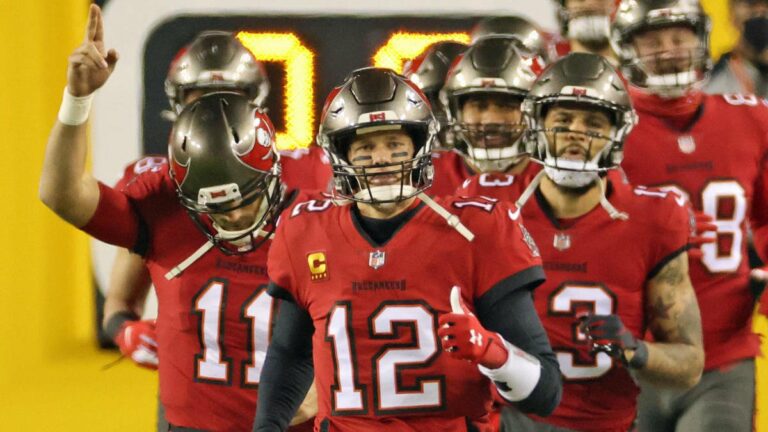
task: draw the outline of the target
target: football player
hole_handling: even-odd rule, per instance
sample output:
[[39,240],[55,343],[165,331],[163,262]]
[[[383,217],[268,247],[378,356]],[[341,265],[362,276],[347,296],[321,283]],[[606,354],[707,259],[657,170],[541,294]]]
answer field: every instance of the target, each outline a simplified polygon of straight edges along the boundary
[[[632,187],[607,178],[607,172],[620,166],[623,142],[637,121],[621,77],[604,57],[586,53],[572,53],[546,69],[536,82],[523,105],[529,132],[531,157],[543,165],[543,171],[518,200],[527,228],[540,246],[548,280],[535,291],[535,304],[557,356],[564,379],[563,402],[547,419],[524,416],[511,410],[503,414],[503,429],[511,431],[580,431],[627,432],[636,417],[636,399],[639,391],[632,374],[665,385],[689,388],[699,381],[704,361],[699,310],[688,274],[687,244],[691,229],[689,211],[684,201],[672,193]],[[647,328],[653,336],[652,341],[642,339]]]
[[559,56],[572,52],[585,52],[602,55],[614,65],[618,65],[618,60],[610,42],[610,18],[615,10],[618,0],[554,0],[561,34],[564,39],[555,44],[555,50]]
[[311,382],[314,362],[319,408],[315,430],[354,431],[489,431],[488,412],[493,390],[522,410],[546,415],[557,405],[561,383],[556,361],[534,310],[530,291],[544,280],[536,247],[522,227],[518,209],[485,197],[432,199],[423,193],[431,181],[430,150],[438,128],[426,98],[413,83],[387,69],[367,68],[352,72],[342,85],[331,92],[323,110],[318,140],[331,155],[338,195],[355,203],[339,208],[328,201],[312,201],[297,204],[282,217],[269,256],[270,295],[283,299],[262,374],[255,431],[283,431]]
[[418,56],[404,65],[402,75],[418,86],[426,96],[440,125],[440,131],[436,143],[435,150],[453,147],[454,137],[450,130],[444,108],[439,99],[439,92],[445,83],[446,74],[454,59],[466,49],[467,45],[458,42],[448,41],[443,41],[432,44],[428,47]]
[[707,235],[714,242],[701,246],[701,257],[690,261],[690,273],[701,309],[706,357],[705,370],[700,384],[688,391],[661,390],[651,385],[644,386],[640,402],[639,428],[644,431],[672,430],[685,431],[751,431],[754,406],[754,357],[759,353],[759,340],[750,327],[754,300],[749,288],[749,271],[747,259],[747,226],[751,226],[758,252],[765,258],[768,209],[765,163],[768,149],[768,109],[763,101],[751,95],[705,95],[701,90],[710,65],[708,48],[709,20],[696,0],[633,0],[621,2],[612,29],[613,37],[624,66],[624,75],[632,82],[631,95],[640,120],[627,142],[623,167],[631,182],[672,189],[690,201],[696,210],[704,212],[713,218],[716,231]]
[[[436,165],[435,188],[458,186],[458,194],[467,196],[482,195],[503,199],[513,202],[539,170],[538,165],[529,162],[523,143],[525,127],[522,119],[521,104],[534,81],[544,66],[541,58],[524,50],[516,38],[500,35],[483,37],[473,44],[451,69],[441,94],[457,137],[452,165],[463,167],[466,174],[465,179],[440,177],[442,167],[449,165],[444,162]],[[440,159],[449,160],[447,154]]]
[[[263,107],[269,91],[269,84],[264,68],[242,44],[229,32],[207,31],[200,34],[177,54],[172,63],[165,84],[165,90],[172,110],[164,112],[164,117],[173,120],[187,104],[207,93],[223,90],[236,91],[249,98],[255,106]],[[119,248],[113,265],[105,298],[103,325],[105,329],[119,330],[107,325],[116,314],[128,314],[136,317],[123,325],[120,334],[108,333],[109,337],[117,343],[122,352],[140,366],[155,369],[157,365],[156,344],[154,329],[154,320],[139,321],[151,285],[150,276],[141,256]],[[120,190],[136,177],[147,171],[167,170],[167,158],[158,156],[148,156],[130,164],[114,188]],[[133,338],[145,342],[139,345],[138,351],[132,350],[123,336],[127,329]]]
[[[267,241],[283,201],[294,200],[296,193],[285,195],[278,177],[279,167],[273,148],[275,132],[267,116],[254,107],[248,98],[233,92],[208,94],[189,104],[176,119],[169,146],[169,163],[161,169],[143,171],[119,191],[98,182],[85,171],[87,147],[86,126],[93,93],[106,82],[118,61],[117,51],[105,49],[103,23],[99,6],[91,5],[84,42],[70,55],[64,99],[47,147],[40,186],[40,199],[64,220],[103,241],[129,249],[143,256],[158,294],[157,345],[161,401],[172,430],[242,431],[250,429],[257,398],[256,389],[276,303],[266,292],[266,247],[258,247]],[[115,333],[137,317],[128,312],[114,314],[108,325]],[[133,337],[133,332],[121,332],[131,352],[141,351],[142,339]]]

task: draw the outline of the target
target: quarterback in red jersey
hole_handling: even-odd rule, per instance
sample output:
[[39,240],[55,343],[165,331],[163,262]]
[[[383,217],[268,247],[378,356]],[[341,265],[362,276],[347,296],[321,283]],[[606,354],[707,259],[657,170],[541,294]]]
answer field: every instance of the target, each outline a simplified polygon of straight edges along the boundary
[[481,188],[491,184],[507,186],[506,191],[513,185],[521,185],[519,190],[523,189],[538,171],[538,166],[529,162],[522,143],[525,129],[520,106],[531,85],[544,66],[542,58],[528,52],[517,38],[504,35],[489,35],[478,40],[457,60],[448,73],[445,85],[441,91],[441,98],[448,111],[456,136],[455,146],[475,174],[458,185],[460,194],[472,195],[477,184],[482,183]]
[[[630,372],[668,386],[691,387],[699,380],[704,363],[699,312],[687,269],[688,238],[691,233],[691,217],[685,202],[674,194],[633,187],[609,179],[605,173],[619,167],[624,140],[637,121],[622,79],[605,58],[592,54],[574,52],[549,67],[537,80],[523,105],[530,136],[529,152],[544,168],[518,201],[528,230],[540,246],[548,280],[534,292],[535,304],[559,361],[564,380],[563,401],[548,419],[528,418],[511,410],[503,414],[504,427],[512,431],[550,431],[545,422],[561,430],[628,432],[636,416],[636,401],[639,391]],[[653,336],[653,342],[642,340],[647,328]]]
[[625,75],[633,85],[631,94],[641,121],[627,140],[623,168],[631,182],[675,190],[690,201],[694,208],[713,217],[717,231],[709,234],[714,241],[701,247],[702,257],[690,261],[690,274],[700,303],[706,356],[705,372],[701,384],[686,392],[659,390],[650,385],[644,386],[640,404],[640,431],[664,430],[676,424],[684,430],[709,431],[751,431],[754,406],[754,358],[759,352],[758,338],[751,329],[754,298],[750,291],[747,252],[748,225],[752,230],[756,244],[765,244],[768,221],[768,198],[766,186],[768,146],[768,109],[763,101],[749,95],[706,95],[700,90],[709,69],[708,37],[709,21],[697,1],[684,0],[643,1],[622,1],[613,26],[614,40],[623,62]]
[[269,257],[270,295],[287,300],[282,302],[262,374],[255,431],[282,431],[312,380],[313,362],[318,392],[317,430],[352,431],[447,431],[490,430],[488,415],[493,390],[522,410],[546,415],[558,404],[560,382],[559,371],[534,310],[530,292],[543,278],[536,246],[522,227],[518,209],[488,198],[432,200],[423,193],[431,180],[430,149],[438,128],[425,97],[413,83],[387,69],[366,68],[355,71],[330,94],[324,108],[318,140],[331,155],[338,195],[355,203],[340,208],[325,200],[299,203],[282,215]]
[[[93,4],[90,11],[85,41],[70,58],[67,87],[58,120],[51,133],[40,184],[40,199],[63,219],[100,239],[143,255],[157,289],[160,309],[156,327],[161,399],[171,429],[193,430],[241,431],[250,429],[256,404],[258,379],[268,339],[275,301],[266,294],[266,248],[258,248],[279,210],[283,194],[277,174],[279,170],[273,150],[274,131],[267,117],[254,108],[248,98],[232,92],[203,96],[179,115],[170,143],[170,169],[146,170],[135,177],[120,191],[99,183],[85,171],[86,129],[91,94],[106,82],[117,61],[117,52],[104,48],[101,10]],[[118,314],[109,322],[119,335],[134,317]],[[127,349],[143,349],[130,332],[123,333]]]

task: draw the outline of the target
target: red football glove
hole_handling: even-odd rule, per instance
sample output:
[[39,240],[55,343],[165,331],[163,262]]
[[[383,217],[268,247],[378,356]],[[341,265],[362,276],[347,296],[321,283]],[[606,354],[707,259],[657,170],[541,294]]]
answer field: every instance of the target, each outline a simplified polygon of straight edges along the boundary
[[452,313],[442,314],[439,319],[439,327],[438,332],[443,350],[456,359],[466,360],[483,366],[489,369],[497,369],[506,363],[508,354],[500,335],[489,331],[482,326],[475,315],[463,304],[458,287],[454,286],[451,291],[450,298]]
[[115,342],[118,346],[122,354],[132,359],[133,362],[142,367],[155,370],[157,369],[158,363],[155,320],[145,320],[141,321],[126,321],[121,327],[115,338]]
[[692,258],[702,258],[702,252],[700,248],[703,244],[714,243],[716,240],[716,236],[704,236],[708,233],[717,231],[717,225],[713,223],[715,219],[711,216],[702,212],[694,210],[695,226],[695,231],[689,239],[690,248],[687,255]]

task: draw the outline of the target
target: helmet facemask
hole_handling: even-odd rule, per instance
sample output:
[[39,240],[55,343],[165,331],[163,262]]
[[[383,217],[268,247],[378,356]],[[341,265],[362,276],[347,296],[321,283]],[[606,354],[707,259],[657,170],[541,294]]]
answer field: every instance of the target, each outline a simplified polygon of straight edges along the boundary
[[[236,184],[226,185],[222,187],[213,187],[206,190],[201,189],[198,203],[191,206],[185,205],[189,215],[198,227],[214,245],[227,255],[236,255],[248,253],[257,249],[274,233],[274,226],[273,222],[279,211],[282,194],[281,185],[278,173],[269,173],[253,181],[246,194],[240,195]],[[222,226],[215,220],[216,216],[245,208],[254,204],[258,203],[254,211],[253,222],[244,227],[236,229],[228,229]],[[227,188],[231,191],[225,201],[213,202],[205,202],[207,196],[226,194]],[[189,200],[179,194],[181,200],[183,204]]]
[[[451,102],[456,120],[453,126],[457,139],[454,147],[467,158],[471,164],[482,172],[504,172],[521,161],[527,154],[523,142],[523,138],[526,127],[522,120],[522,113],[518,122],[484,123],[469,123],[463,113],[464,106],[470,94],[455,96]],[[497,102],[502,101],[499,105],[505,105],[507,101],[518,107],[522,100],[523,95],[512,93],[491,93]],[[475,91],[474,95],[483,94]]]
[[[656,3],[625,1],[621,3],[612,25],[612,35],[611,40],[614,49],[620,57],[624,73],[631,83],[652,93],[665,98],[678,98],[690,92],[700,90],[708,76],[712,64],[709,54],[709,44],[710,22],[697,1],[689,0],[663,0]],[[671,44],[673,48],[660,52],[656,47]]]
[[[341,198],[374,205],[381,205],[399,202],[414,197],[423,191],[432,184],[433,170],[431,162],[431,148],[437,134],[436,122],[427,126],[406,126],[395,124],[373,126],[342,132],[330,137],[329,151],[331,158],[337,195]],[[388,131],[404,131],[413,141],[413,154],[402,160],[395,160],[406,156],[394,151],[391,158],[392,162],[372,164],[366,164],[365,157],[348,159],[349,150],[355,138],[371,133],[384,133]]]
[[641,57],[635,53],[632,60],[627,63],[630,73],[629,77],[632,83],[662,97],[671,98],[681,97],[692,90],[700,89],[706,79],[709,61],[706,49],[699,47],[683,51],[678,55],[668,56],[663,53],[655,53]]
[[609,16],[604,14],[580,14],[569,18],[567,38],[576,40],[589,49],[596,51],[601,50],[609,46],[610,20]]
[[169,144],[170,173],[180,202],[194,222],[208,240],[226,254],[241,254],[253,251],[270,236],[272,228],[266,232],[262,229],[271,225],[279,209],[283,192],[279,177],[280,172],[279,157],[274,150],[275,140],[274,127],[266,114],[254,106],[246,96],[229,92],[219,92],[202,96],[185,108],[174,123]]
[[563,127],[548,127],[544,125],[547,113],[554,106],[559,105],[563,102],[554,100],[535,102],[529,100],[523,105],[526,112],[526,120],[529,124],[528,143],[533,159],[544,166],[544,170],[548,178],[560,187],[571,189],[582,189],[592,185],[609,170],[618,167],[623,157],[623,145],[624,139],[634,125],[634,112],[614,112],[601,105],[583,101],[568,101],[561,106],[581,110],[604,110],[611,122],[611,128],[607,135],[592,131],[578,131]]

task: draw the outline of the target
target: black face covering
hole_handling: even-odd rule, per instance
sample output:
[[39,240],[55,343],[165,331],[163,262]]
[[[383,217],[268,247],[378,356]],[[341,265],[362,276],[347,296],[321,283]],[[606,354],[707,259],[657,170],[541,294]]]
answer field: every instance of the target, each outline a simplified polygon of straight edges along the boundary
[[748,19],[744,24],[743,35],[746,42],[759,53],[768,48],[768,16],[759,16]]

